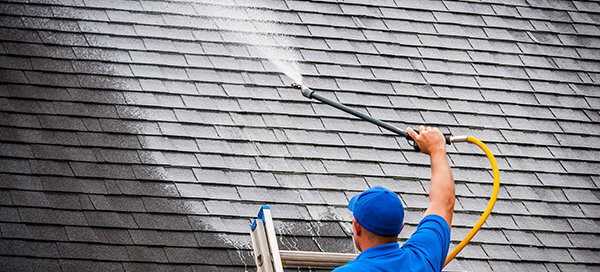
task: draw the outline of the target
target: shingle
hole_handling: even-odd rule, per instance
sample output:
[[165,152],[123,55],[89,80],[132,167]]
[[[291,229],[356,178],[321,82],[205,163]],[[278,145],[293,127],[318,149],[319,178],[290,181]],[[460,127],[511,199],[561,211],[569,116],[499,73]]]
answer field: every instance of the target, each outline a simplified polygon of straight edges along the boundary
[[37,257],[55,258],[58,257],[58,250],[56,244],[49,242],[36,242],[32,241],[12,240],[4,239],[2,245],[0,248],[0,252],[5,255],[17,255]]
[[141,50],[145,49],[144,44],[142,40],[138,38],[123,37],[113,36],[98,34],[85,34],[85,38],[88,44],[94,46],[111,48],[126,49]]
[[125,165],[107,164],[98,164],[78,162],[73,162],[69,164],[73,170],[74,176],[87,177],[98,177],[121,178],[133,178],[134,174],[131,167]]
[[40,207],[47,207],[65,209],[81,209],[81,205],[79,199],[77,195],[57,194],[41,192],[23,191],[13,191],[11,195],[15,205],[23,206]]
[[32,148],[28,145],[19,144],[5,143],[0,143],[0,154],[4,156],[17,157],[28,158],[32,158],[33,156]]
[[165,252],[170,263],[191,263],[214,264],[228,264],[231,262],[229,257],[226,251],[214,249],[202,249],[202,250],[195,248],[165,248]]
[[439,85],[445,85],[465,87],[480,87],[476,80],[475,77],[466,75],[443,74],[437,73],[431,73],[427,72],[423,74],[427,83]]
[[[207,210],[204,203],[200,200],[189,199],[173,198],[169,198],[143,197],[144,205],[149,212],[159,213],[174,214],[207,214]],[[154,229],[160,229],[160,225],[151,227]],[[181,219],[181,224],[185,224],[185,220]],[[156,224],[163,224],[165,223],[159,222]],[[153,216],[149,214],[145,214],[143,215]],[[150,220],[149,218],[146,220]]]
[[144,206],[141,198],[137,197],[127,197],[113,196],[91,195],[90,199],[96,210],[108,210],[126,212],[145,212],[146,210]]
[[587,271],[585,272],[592,271],[593,271],[597,268],[591,265],[579,264],[578,264],[558,263],[560,264],[547,264],[547,266],[548,266],[552,265],[556,270],[560,269],[566,271],[570,270]]
[[19,208],[19,214],[23,222],[38,223],[58,224],[67,225],[87,225],[87,221],[82,212],[76,211],[58,210],[54,210],[35,208]]
[[166,256],[162,248],[151,247],[133,246],[128,246],[126,247],[129,259],[133,261],[160,262],[167,262]]
[[204,201],[204,204],[208,213],[208,214],[217,215],[230,215],[236,213],[235,207],[233,206],[231,202],[227,201]]
[[68,243],[57,243],[57,246],[60,252],[61,257],[68,258],[73,258],[84,259],[85,257],[96,259],[118,261],[125,261],[129,260],[127,255],[126,248],[122,246],[104,245],[99,245]]
[[63,241],[67,240],[67,236],[64,227],[60,226],[45,226],[25,224],[19,224],[3,223],[0,227],[2,234],[4,238],[10,238],[31,239],[40,240],[59,241]]
[[259,157],[255,159],[257,160],[249,159],[244,162],[246,165],[239,167],[240,163],[232,161],[231,165],[235,165],[237,169],[243,169],[245,168],[250,170],[281,171],[295,171],[300,172],[305,170],[300,163],[296,160],[284,158],[263,157]]
[[[419,22],[402,20],[390,19],[384,19],[384,23],[389,29],[393,31],[404,32],[409,32],[428,33],[432,34],[437,33],[433,23]],[[373,37],[368,37],[371,38]]]
[[[85,219],[90,226],[112,227],[131,228],[137,226],[131,215],[121,213],[111,212],[105,212],[85,211]],[[75,224],[78,225],[86,225],[85,223],[83,224]]]
[[380,43],[375,43],[375,46],[377,50],[380,54],[384,54],[388,55],[406,57],[420,57],[419,51],[414,47],[410,46],[404,46],[396,44]]
[[575,246],[577,247],[592,248],[598,248],[599,241],[597,235],[593,234],[568,234],[569,241]]
[[185,216],[179,215],[170,215],[148,214],[134,214],[133,217],[138,226],[142,228],[154,229],[169,230],[190,230],[191,228],[189,222]]
[[127,230],[119,229],[93,228],[95,227],[82,227],[66,226],[65,228],[69,241],[97,243],[127,244],[131,244],[132,240]]
[[570,218],[571,219],[567,219],[575,231],[582,232],[598,232],[598,222],[591,219],[580,219]]
[[93,271],[123,271],[123,267],[120,263],[112,262],[101,261],[95,260],[96,261],[84,260],[74,260],[62,259],[59,260],[60,266],[63,271],[78,271],[82,270]]
[[[250,223],[249,219],[230,218],[215,216],[188,216],[193,230],[202,231],[212,231],[219,230],[224,232],[241,233],[246,233],[248,229]],[[274,224],[277,225],[280,221],[275,219]],[[276,231],[279,229],[277,227]]]
[[580,204],[579,206],[583,212],[583,214],[587,217],[591,217],[596,218],[600,216],[600,214],[598,211],[598,205],[590,204]]
[[512,247],[522,259],[534,260],[541,261],[555,261],[570,262],[573,260],[571,256],[567,250],[563,249],[542,248],[532,247]]
[[513,217],[520,229],[529,230],[544,230],[557,232],[564,231],[571,231],[571,228],[566,219],[540,217],[536,217],[536,220],[531,220],[531,218],[527,216],[515,215]]
[[541,241],[544,246],[551,247],[571,247],[572,245],[569,238],[566,234],[562,233],[558,233],[538,232],[540,233],[536,233],[536,237]]
[[32,173],[40,174],[53,175],[73,176],[73,172],[70,167],[68,163],[64,162],[60,162],[43,160],[30,160],[29,163]]
[[533,232],[528,231],[516,230],[503,230],[503,233],[508,241],[512,244],[515,245],[540,246],[542,246],[541,242],[538,239]]
[[51,270],[56,271],[61,270],[61,266],[57,260],[47,259],[42,259],[22,257],[17,257],[13,256],[9,257],[4,256],[0,257],[0,261],[4,269],[14,271],[23,270],[27,270],[29,271],[38,269],[39,270],[45,270],[49,271]]
[[593,136],[579,135],[560,134],[556,134],[555,137],[558,139],[558,143],[563,146],[580,147],[584,147],[593,148],[598,145],[597,144],[599,140],[598,138]]
[[576,202],[598,203],[599,201],[592,191],[588,190],[578,189],[563,189],[563,191],[569,201]]
[[3,119],[0,121],[0,125],[9,126],[29,127],[32,128],[41,128],[41,123],[36,115],[24,114],[16,114],[1,112],[0,116]]
[[238,189],[241,199],[247,200],[252,200],[262,202],[275,202],[294,203],[301,202],[300,194],[296,191],[271,189],[263,188],[239,187]]
[[520,260],[520,259],[514,251],[510,247],[499,245],[482,245],[483,250],[486,252],[487,256],[488,256],[493,259],[514,260]]
[[193,247],[198,246],[195,238],[192,232],[167,231],[145,230],[129,230],[129,233],[135,244],[139,245],[162,246],[166,246]]

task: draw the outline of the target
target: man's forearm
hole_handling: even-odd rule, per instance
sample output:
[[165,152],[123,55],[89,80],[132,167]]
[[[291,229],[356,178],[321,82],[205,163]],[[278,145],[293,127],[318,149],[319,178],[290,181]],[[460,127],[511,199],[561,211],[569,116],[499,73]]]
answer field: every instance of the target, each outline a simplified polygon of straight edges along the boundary
[[431,163],[431,172],[432,170],[431,178],[430,191],[429,195],[431,204],[428,213],[437,214],[441,216],[451,225],[454,208],[455,192],[453,176],[447,157],[446,152],[437,152],[430,155]]
[[430,196],[430,205],[425,214],[425,215],[434,214],[441,216],[451,225],[454,208],[454,201],[455,197],[454,186],[454,182],[446,152],[446,144],[444,136],[438,129],[429,127],[419,126],[419,135],[411,128],[407,128],[407,132],[418,144],[422,152],[430,156],[432,171],[429,198]]

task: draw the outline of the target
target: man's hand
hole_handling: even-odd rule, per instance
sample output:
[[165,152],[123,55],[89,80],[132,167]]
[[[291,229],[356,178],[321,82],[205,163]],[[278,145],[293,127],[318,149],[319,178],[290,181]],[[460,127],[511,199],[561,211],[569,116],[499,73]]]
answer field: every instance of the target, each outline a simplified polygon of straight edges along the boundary
[[445,154],[446,150],[446,144],[445,139],[442,133],[437,128],[425,127],[421,125],[419,128],[419,135],[411,128],[407,128],[407,132],[415,141],[418,145],[421,151],[422,152],[430,155]]
[[426,211],[425,216],[432,214],[438,215],[445,219],[451,228],[454,208],[455,194],[454,182],[452,172],[446,154],[446,145],[444,135],[436,128],[419,126],[419,134],[410,128],[407,129],[408,134],[417,142],[422,152],[430,155],[431,163],[431,169],[432,173],[429,193],[430,205]]

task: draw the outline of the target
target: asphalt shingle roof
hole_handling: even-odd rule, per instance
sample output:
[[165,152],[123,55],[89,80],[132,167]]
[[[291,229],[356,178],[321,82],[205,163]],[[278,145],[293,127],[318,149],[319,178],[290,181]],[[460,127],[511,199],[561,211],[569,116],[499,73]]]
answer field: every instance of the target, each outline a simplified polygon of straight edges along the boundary
[[[484,271],[597,271],[600,267],[600,41],[600,3],[595,1],[278,1],[255,1],[12,0],[0,2],[0,265],[4,270],[89,271],[238,271],[254,269],[248,225],[262,204],[271,204],[282,249],[352,252],[350,214],[345,207],[350,197],[371,186],[384,185],[400,193],[407,210],[406,227],[400,237],[405,240],[415,228],[426,206],[429,171],[427,156],[413,152],[403,139],[304,97],[287,85],[292,81],[280,73],[256,44],[269,47],[275,55],[298,61],[305,84],[325,95],[402,128],[426,123],[457,135],[470,134],[485,141],[499,159],[502,187],[497,205],[483,229],[449,266],[449,270]],[[484,209],[492,187],[488,162],[474,146],[459,143],[448,148],[456,182],[457,200],[452,239],[454,245],[460,241]],[[278,34],[264,36],[260,30]]]

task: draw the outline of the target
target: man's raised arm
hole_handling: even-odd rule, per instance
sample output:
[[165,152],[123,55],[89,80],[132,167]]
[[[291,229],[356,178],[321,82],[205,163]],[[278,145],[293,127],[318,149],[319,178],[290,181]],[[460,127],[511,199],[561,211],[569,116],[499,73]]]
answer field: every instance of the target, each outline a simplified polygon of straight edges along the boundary
[[446,153],[446,146],[445,139],[442,133],[436,128],[420,126],[418,135],[411,127],[407,129],[408,134],[417,142],[422,152],[430,156],[431,164],[431,180],[429,196],[430,198],[430,205],[426,211],[425,216],[432,214],[438,215],[445,219],[451,228],[455,199],[455,190],[453,177]]

